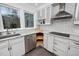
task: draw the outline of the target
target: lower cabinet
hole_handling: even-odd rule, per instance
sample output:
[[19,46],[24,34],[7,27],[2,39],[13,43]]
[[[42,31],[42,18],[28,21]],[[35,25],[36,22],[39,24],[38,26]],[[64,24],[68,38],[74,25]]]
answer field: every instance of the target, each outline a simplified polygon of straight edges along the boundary
[[16,37],[18,38],[13,38],[5,41],[1,41],[0,44],[0,56],[20,56],[25,54],[25,50],[24,41],[24,37]]
[[1,41],[0,44],[0,56],[10,56],[10,54],[8,50],[8,41]]
[[79,56],[79,48],[73,47],[74,46],[70,47],[70,48],[69,52],[70,56]]
[[70,44],[69,55],[72,56],[79,56],[79,41],[71,40],[70,39]]
[[56,54],[56,55],[61,56],[79,56],[79,36],[74,36],[66,37],[52,34],[44,33],[44,48],[45,48],[49,51]]
[[67,56],[68,54],[69,42],[69,38],[68,37],[58,36],[55,35],[54,42],[54,53],[57,55],[63,56]]
[[54,38],[52,34],[49,34],[45,33],[44,36],[44,49],[45,47],[48,51],[53,52],[53,40]]
[[12,56],[20,56],[25,54],[25,50],[24,41],[24,37],[18,37],[20,38],[16,38],[12,40],[10,40],[11,49],[13,50],[10,50]]
[[30,51],[36,47],[36,34],[29,34],[31,35],[26,35],[25,38],[25,53],[29,52]]
[[43,45],[45,49],[48,49],[48,34],[44,33],[44,40]]
[[54,38],[53,34],[49,34],[48,37],[48,50],[51,52],[53,52],[53,42]]

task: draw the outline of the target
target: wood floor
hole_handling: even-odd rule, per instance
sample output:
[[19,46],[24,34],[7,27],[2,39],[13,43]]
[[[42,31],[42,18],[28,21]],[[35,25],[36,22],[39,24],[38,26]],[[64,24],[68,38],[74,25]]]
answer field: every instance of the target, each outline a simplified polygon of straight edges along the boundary
[[54,54],[49,52],[41,46],[36,47],[34,50],[33,50],[26,54],[24,55],[27,56],[57,56]]

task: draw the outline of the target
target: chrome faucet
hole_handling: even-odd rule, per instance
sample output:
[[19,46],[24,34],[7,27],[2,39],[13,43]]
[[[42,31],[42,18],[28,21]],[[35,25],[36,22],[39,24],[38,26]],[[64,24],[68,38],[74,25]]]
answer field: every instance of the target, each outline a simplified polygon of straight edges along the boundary
[[8,26],[6,29],[8,30],[6,31],[8,35],[9,33],[10,35],[8,28],[9,30]]
[[9,31],[7,27],[7,34],[9,34]]

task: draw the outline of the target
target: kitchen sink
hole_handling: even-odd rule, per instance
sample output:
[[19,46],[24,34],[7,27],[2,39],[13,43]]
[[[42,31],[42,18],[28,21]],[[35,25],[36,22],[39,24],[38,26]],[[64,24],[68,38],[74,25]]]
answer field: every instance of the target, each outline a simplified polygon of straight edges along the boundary
[[8,38],[11,37],[15,36],[19,36],[21,34],[17,33],[19,34],[12,34],[4,35],[0,35],[0,39]]

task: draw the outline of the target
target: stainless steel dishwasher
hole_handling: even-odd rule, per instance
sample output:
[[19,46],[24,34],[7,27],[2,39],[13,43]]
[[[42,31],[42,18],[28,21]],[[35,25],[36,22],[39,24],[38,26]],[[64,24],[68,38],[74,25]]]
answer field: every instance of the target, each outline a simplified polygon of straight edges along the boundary
[[25,51],[26,53],[30,51],[36,47],[36,35],[34,34],[29,34],[31,35],[26,35],[25,38]]

